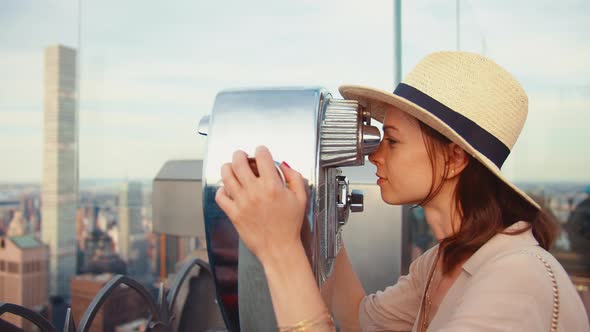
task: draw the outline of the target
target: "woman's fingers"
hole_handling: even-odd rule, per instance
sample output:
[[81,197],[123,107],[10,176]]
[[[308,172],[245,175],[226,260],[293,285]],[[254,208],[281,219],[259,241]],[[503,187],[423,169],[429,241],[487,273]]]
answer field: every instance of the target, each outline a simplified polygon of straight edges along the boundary
[[286,162],[282,162],[280,166],[281,170],[282,170],[285,177],[286,182],[288,186],[295,194],[299,202],[305,203],[307,199],[307,190],[305,181],[300,173],[292,169]]
[[298,172],[291,169],[285,164],[280,166],[282,172],[285,176],[286,185],[283,184],[271,155],[267,148],[259,147],[256,151],[256,164],[259,176],[257,177],[252,170],[246,154],[242,151],[235,151],[231,164],[223,165],[221,170],[224,187],[218,189],[215,198],[216,203],[225,213],[248,248],[256,255],[267,252],[277,247],[291,243],[299,238],[304,217],[307,194],[305,181]]
[[274,161],[270,152],[265,146],[258,146],[256,149],[255,156],[258,169],[261,179],[267,179],[270,183],[277,184],[281,184],[282,181],[276,169]]
[[215,200],[217,204],[232,221],[234,220],[237,213],[237,208],[225,189],[224,187],[219,187],[217,191],[215,196]]
[[236,177],[234,173],[232,168],[232,164],[227,163],[222,165],[221,172],[221,177],[224,185],[226,189],[225,192],[230,198],[234,197],[235,198],[242,194],[242,186]]
[[256,179],[256,177],[250,168],[246,153],[240,150],[236,150],[233,154],[231,166],[232,170],[235,175],[236,179],[238,180],[242,187],[246,188],[249,184]]

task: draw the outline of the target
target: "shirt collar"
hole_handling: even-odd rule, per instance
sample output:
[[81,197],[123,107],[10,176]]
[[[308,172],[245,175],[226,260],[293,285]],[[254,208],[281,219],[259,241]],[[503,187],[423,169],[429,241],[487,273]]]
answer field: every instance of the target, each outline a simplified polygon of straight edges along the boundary
[[[491,259],[501,254],[516,250],[522,248],[538,245],[537,241],[532,234],[532,229],[529,229],[522,233],[514,235],[510,235],[502,233],[498,233],[489,240],[481,247],[464,263],[462,267],[468,274],[472,275],[484,264]],[[505,232],[513,232],[525,228],[531,224],[524,221],[519,221],[505,229]]]

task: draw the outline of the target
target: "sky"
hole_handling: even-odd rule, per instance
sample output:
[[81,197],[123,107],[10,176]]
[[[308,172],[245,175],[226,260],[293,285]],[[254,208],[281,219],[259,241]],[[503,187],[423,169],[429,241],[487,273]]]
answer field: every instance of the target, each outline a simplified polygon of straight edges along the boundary
[[[144,1],[2,0],[0,7],[0,182],[39,182],[42,176],[43,118],[43,52],[48,45],[61,44],[79,49],[80,65],[80,107],[79,158],[81,179],[111,178],[152,179],[168,159],[202,159],[207,140],[195,132],[200,118],[210,112],[217,93],[226,88],[297,86],[324,86],[338,98],[338,85],[352,83],[393,90],[393,1],[314,1],[310,0],[256,1]],[[590,46],[590,2],[581,0],[557,1],[508,1],[460,0],[460,49],[485,54],[515,75],[529,95],[529,116],[520,138],[502,170],[513,181],[590,181]],[[402,1],[402,72],[407,73],[425,54],[440,50],[454,50],[457,46],[455,1],[435,0]]]

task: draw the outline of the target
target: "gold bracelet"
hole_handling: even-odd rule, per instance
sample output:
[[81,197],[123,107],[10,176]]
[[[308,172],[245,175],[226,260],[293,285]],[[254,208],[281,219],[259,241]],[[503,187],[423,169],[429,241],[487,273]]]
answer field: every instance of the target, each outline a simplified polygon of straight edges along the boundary
[[323,313],[314,318],[306,320],[301,321],[291,326],[279,327],[279,332],[296,332],[319,331],[335,331],[333,320],[331,316],[328,312],[323,312]]

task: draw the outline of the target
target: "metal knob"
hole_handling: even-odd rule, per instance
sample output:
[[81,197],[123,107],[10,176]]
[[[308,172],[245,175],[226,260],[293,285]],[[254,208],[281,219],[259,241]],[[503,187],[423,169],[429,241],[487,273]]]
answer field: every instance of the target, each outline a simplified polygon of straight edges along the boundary
[[363,144],[363,154],[368,155],[374,152],[378,149],[381,139],[380,133],[378,128],[374,126],[367,125],[363,125],[363,138],[362,136]]
[[349,182],[346,176],[338,175],[336,178],[336,191],[335,195],[337,211],[336,212],[338,224],[339,226],[345,225],[348,219],[349,213],[348,196],[349,198]]
[[322,119],[320,133],[320,159],[322,167],[360,166],[364,164],[364,156],[373,152],[378,148],[380,141],[380,133],[378,128],[370,125],[370,113],[366,112],[355,100],[346,100],[330,99],[327,104]]
[[347,197],[348,202],[351,212],[362,212],[364,209],[364,192],[360,190],[352,190],[351,194]]
[[322,167],[333,167],[362,165],[364,161],[364,157],[361,150],[361,134],[362,126],[358,103],[357,101],[347,100],[330,99],[327,104],[322,120],[320,132],[320,158]]
[[198,127],[198,133],[204,136],[207,136],[208,134],[209,125],[210,121],[210,117],[208,114],[207,116],[203,116],[200,121]]

